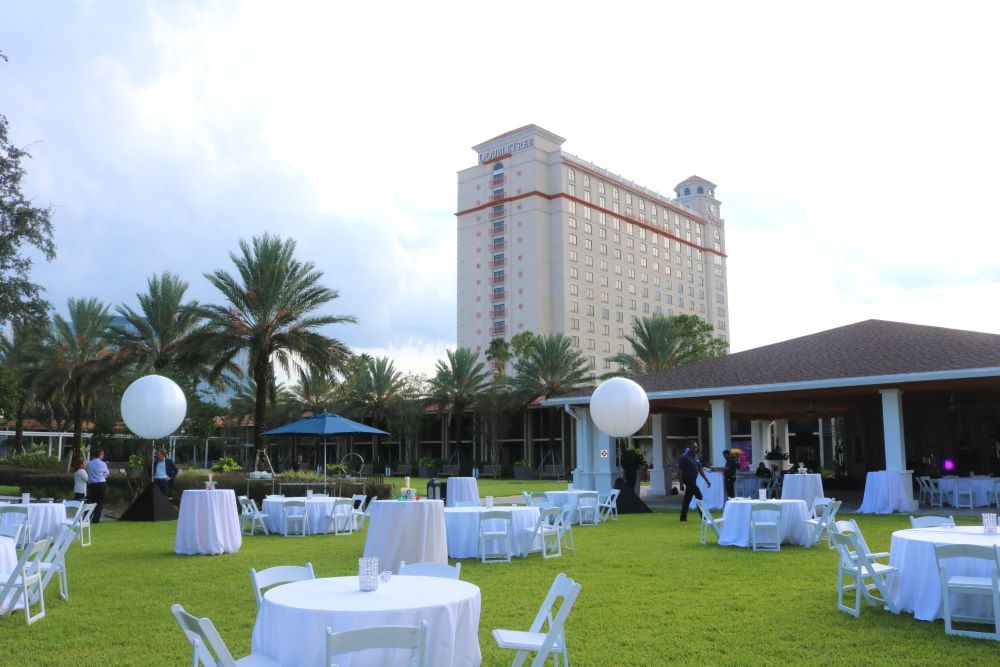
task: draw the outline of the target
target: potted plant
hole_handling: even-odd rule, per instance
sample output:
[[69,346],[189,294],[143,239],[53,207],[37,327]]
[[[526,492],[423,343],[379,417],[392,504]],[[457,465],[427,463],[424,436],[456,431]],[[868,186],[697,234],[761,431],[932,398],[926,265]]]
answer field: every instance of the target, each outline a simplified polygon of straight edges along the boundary
[[535,470],[530,461],[526,460],[519,460],[514,463],[514,480],[527,480],[535,478]]
[[433,478],[437,473],[438,462],[437,459],[428,457],[421,457],[418,461],[418,476],[422,478]]

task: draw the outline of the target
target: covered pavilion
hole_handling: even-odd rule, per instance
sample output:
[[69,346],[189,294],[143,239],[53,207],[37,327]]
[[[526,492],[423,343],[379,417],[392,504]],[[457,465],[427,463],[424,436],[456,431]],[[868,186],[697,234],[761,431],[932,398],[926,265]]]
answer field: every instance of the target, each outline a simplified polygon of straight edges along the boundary
[[[707,417],[708,435],[703,444],[711,461],[722,462],[722,451],[731,446],[733,420],[749,420],[753,461],[760,461],[772,447],[788,453],[788,420],[842,418],[839,438],[846,453],[846,468],[854,474],[883,469],[904,476],[904,488],[911,489],[910,473],[923,462],[948,459],[967,471],[1000,473],[1000,335],[880,320],[869,320],[717,358],[633,378],[648,394],[653,447],[651,493],[665,493],[670,488],[668,443],[671,416]],[[577,467],[574,471],[574,484],[607,493],[616,476],[614,441],[595,427],[588,410],[592,390],[546,400],[546,405],[564,405],[576,420]]]

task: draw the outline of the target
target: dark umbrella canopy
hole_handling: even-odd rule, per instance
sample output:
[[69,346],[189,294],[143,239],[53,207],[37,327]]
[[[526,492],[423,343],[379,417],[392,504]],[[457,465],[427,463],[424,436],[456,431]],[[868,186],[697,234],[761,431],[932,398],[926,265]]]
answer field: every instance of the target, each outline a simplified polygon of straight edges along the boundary
[[360,433],[382,435],[390,435],[386,432],[329,412],[323,412],[311,417],[305,418],[264,432],[263,435],[310,436],[337,435],[346,435]]

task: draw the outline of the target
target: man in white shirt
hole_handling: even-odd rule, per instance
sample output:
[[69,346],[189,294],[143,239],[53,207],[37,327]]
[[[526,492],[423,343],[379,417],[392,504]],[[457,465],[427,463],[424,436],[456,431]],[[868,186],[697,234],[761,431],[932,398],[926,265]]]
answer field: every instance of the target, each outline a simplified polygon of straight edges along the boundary
[[96,452],[87,465],[87,502],[97,504],[91,519],[91,523],[100,523],[106,487],[106,482],[109,472],[108,467],[104,461],[105,453],[103,449]]

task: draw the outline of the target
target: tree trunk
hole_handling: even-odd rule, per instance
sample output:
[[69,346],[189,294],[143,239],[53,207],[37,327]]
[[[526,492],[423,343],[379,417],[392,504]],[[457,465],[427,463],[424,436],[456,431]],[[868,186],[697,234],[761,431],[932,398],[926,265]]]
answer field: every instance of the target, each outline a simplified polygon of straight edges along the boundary
[[464,410],[459,409],[456,414],[456,446],[455,450],[457,457],[457,462],[460,467],[462,455],[461,451],[462,443],[462,432],[464,417]]
[[264,438],[262,434],[265,429],[265,425],[268,390],[267,355],[263,360],[258,362],[254,370],[254,378],[256,385],[256,394],[255,398],[253,431],[255,448],[257,452],[257,460],[255,464],[255,470],[259,468],[261,460],[265,452]]
[[74,423],[73,438],[73,447],[76,460],[83,460],[82,429],[83,403],[83,394],[78,389],[74,389],[73,398],[73,419]]
[[24,419],[29,397],[25,394],[18,403],[16,414],[15,432],[13,445],[15,453],[22,454],[25,450],[23,442]]

